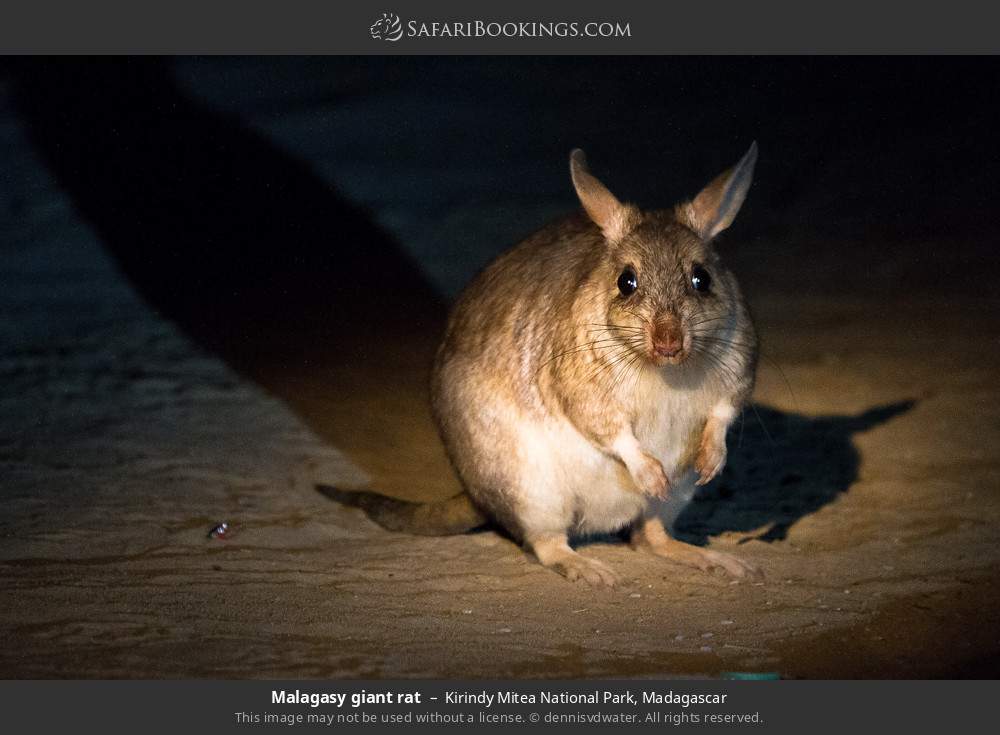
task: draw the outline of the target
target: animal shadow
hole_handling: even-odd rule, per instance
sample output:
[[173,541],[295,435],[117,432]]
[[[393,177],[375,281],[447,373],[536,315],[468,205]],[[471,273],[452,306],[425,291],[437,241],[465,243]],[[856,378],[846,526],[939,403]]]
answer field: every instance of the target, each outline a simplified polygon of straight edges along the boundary
[[446,317],[446,304],[401,244],[363,209],[329,186],[308,162],[294,157],[233,115],[216,111],[181,88],[166,60],[143,57],[123,59],[28,59],[15,63],[15,102],[36,151],[144,300],[207,351],[223,359],[233,370],[283,401],[326,443],[344,452],[388,492],[407,493],[413,484],[405,469],[417,465],[445,491],[453,482],[431,418],[426,376]]
[[853,435],[866,431],[910,410],[916,401],[908,400],[871,408],[859,414],[810,417],[757,404],[747,408],[741,421],[730,432],[728,443],[729,458],[722,476],[698,493],[674,521],[673,532],[677,537],[694,544],[705,545],[710,537],[729,532],[758,533],[741,541],[758,540],[769,542],[784,540],[792,526],[803,517],[815,512],[848,490],[858,476],[861,456],[853,443]]

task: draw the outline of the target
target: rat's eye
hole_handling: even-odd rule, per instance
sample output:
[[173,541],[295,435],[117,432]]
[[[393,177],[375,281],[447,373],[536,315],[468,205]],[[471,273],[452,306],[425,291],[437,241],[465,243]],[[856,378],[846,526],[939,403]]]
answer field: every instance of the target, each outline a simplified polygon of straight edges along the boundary
[[627,297],[636,291],[638,286],[636,274],[632,268],[626,267],[621,273],[617,280],[617,285],[620,292],[623,296]]
[[707,292],[711,284],[711,277],[707,271],[700,265],[695,265],[692,270],[691,275],[691,284],[694,289],[699,292]]

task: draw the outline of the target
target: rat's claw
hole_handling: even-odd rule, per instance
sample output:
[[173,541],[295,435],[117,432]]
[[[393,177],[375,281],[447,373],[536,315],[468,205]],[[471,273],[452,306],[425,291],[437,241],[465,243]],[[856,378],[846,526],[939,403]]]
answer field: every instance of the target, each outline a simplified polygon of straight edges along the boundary
[[695,481],[697,486],[702,486],[707,484],[717,476],[722,470],[726,461],[726,450],[724,445],[720,447],[711,447],[703,444],[699,451],[694,464],[695,469],[699,475],[699,480]]
[[695,482],[696,486],[704,486],[710,482],[718,475],[723,466],[719,465],[708,472],[699,471],[699,479]]
[[645,462],[638,468],[633,477],[636,484],[643,493],[661,499],[665,499],[669,489],[668,480],[662,465],[659,461],[651,457],[647,457]]

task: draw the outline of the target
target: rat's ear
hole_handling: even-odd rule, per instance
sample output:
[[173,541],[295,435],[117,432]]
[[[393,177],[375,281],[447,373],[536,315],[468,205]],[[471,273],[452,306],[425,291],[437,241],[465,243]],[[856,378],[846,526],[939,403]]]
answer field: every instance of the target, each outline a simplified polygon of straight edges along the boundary
[[680,207],[681,214],[687,225],[705,240],[711,239],[730,225],[741,207],[751,183],[755,164],[757,159],[757,145],[754,141],[748,151],[736,165],[719,176],[707,186],[690,202]]
[[584,151],[575,148],[570,155],[570,170],[573,183],[580,202],[590,218],[600,228],[607,239],[612,242],[618,241],[630,230],[633,208],[623,204],[596,178],[589,172]]

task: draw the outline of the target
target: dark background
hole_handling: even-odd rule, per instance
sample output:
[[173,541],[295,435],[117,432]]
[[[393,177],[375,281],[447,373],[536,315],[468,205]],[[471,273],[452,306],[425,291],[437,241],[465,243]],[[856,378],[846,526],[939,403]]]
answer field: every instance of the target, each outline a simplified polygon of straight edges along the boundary
[[[185,302],[202,301],[223,276],[260,286],[262,269],[308,293],[315,282],[365,267],[390,283],[399,276],[384,255],[385,240],[359,254],[354,238],[378,237],[357,212],[310,170],[310,163],[281,151],[242,122],[247,118],[266,119],[271,106],[311,108],[313,120],[279,136],[287,146],[307,150],[313,137],[329,136],[324,161],[311,161],[342,185],[350,201],[416,199],[429,221],[446,219],[456,208],[494,203],[495,232],[461,242],[405,243],[444,292],[455,293],[479,265],[548,218],[575,205],[565,172],[567,152],[577,145],[587,150],[594,168],[620,196],[654,208],[690,195],[757,140],[762,154],[750,204],[740,216],[733,238],[782,242],[767,264],[808,257],[820,261],[810,289],[837,277],[836,290],[896,287],[880,270],[890,260],[913,262],[956,248],[929,282],[966,273],[968,258],[976,259],[976,288],[995,293],[992,263],[993,194],[997,181],[998,63],[989,58],[821,58],[657,57],[353,58],[327,57],[242,66],[238,59],[187,60],[173,76],[167,62],[149,58],[7,62],[34,143],[128,270],[167,267],[194,277],[172,297]],[[378,150],[351,150],[352,124],[376,134]],[[357,183],[359,162],[400,172],[376,182]],[[378,91],[387,101],[358,121],[357,102]],[[133,254],[139,237],[153,245]],[[235,257],[241,260],[240,274],[229,267]]]

